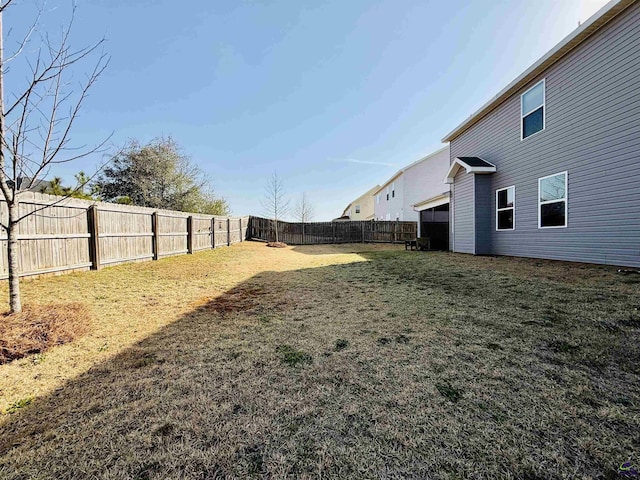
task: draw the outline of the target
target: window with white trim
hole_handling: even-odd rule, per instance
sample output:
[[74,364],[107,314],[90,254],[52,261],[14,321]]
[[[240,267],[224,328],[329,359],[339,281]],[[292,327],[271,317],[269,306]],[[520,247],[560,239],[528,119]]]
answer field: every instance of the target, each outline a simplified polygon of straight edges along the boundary
[[539,228],[558,228],[567,226],[567,200],[568,186],[567,184],[568,176],[567,171],[538,179],[539,203]]
[[511,186],[505,188],[496,190],[496,230],[515,230],[515,186]]
[[356,205],[355,208],[355,213],[358,214],[360,213],[360,205]]
[[545,129],[545,80],[542,80],[521,95],[521,137],[523,140],[528,137]]
[[395,196],[395,182],[393,183],[392,184],[391,191],[392,189],[391,197],[394,198]]
[[389,198],[389,188],[387,185],[386,190],[386,199],[388,202]]

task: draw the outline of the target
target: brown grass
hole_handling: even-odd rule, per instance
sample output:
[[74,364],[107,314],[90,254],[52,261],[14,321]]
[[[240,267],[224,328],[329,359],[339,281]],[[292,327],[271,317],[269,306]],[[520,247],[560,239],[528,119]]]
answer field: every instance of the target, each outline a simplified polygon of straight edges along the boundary
[[64,304],[28,305],[18,314],[5,313],[0,318],[0,364],[4,364],[29,355],[40,354],[54,347],[70,342],[86,333],[89,320],[89,311],[85,305],[78,303]]
[[104,271],[25,283],[25,293],[45,299],[63,293],[84,298],[96,316],[91,333],[74,342],[53,349],[41,365],[23,359],[0,367],[0,391],[12,414],[0,417],[0,478],[202,479],[207,478],[524,478],[615,479],[619,463],[640,460],[640,294],[640,278],[615,273],[616,268],[530,260],[412,252],[381,246],[355,245],[266,249],[263,244],[249,244]]

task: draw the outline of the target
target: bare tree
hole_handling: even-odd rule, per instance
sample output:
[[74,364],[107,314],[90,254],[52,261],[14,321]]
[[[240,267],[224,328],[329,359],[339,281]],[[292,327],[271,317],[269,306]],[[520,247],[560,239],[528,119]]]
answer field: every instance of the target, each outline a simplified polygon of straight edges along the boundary
[[289,212],[290,206],[289,207],[290,201],[285,198],[285,190],[283,181],[278,175],[275,171],[267,183],[265,190],[265,196],[262,202],[263,209],[265,210],[265,213],[275,221],[275,241],[279,242],[278,221]]
[[301,222],[302,240],[304,244],[305,236],[305,223],[309,222],[315,215],[315,209],[313,205],[308,200],[305,192],[303,192],[296,203],[293,209],[293,213],[295,218]]
[[315,210],[314,206],[310,203],[305,192],[303,192],[294,206],[293,210],[293,214],[296,219],[302,223],[307,223],[312,220],[315,215]]
[[[0,227],[7,232],[10,306],[12,312],[22,311],[19,278],[19,257],[18,224],[26,217],[50,206],[43,206],[28,213],[21,214],[20,207],[21,193],[29,190],[56,165],[81,159],[102,149],[109,138],[93,147],[71,145],[70,140],[72,128],[78,117],[80,109],[89,92],[108,64],[108,58],[101,50],[104,38],[90,46],[74,50],[69,45],[70,34],[75,14],[75,6],[69,22],[62,30],[58,40],[54,40],[47,34],[38,34],[37,29],[41,10],[10,56],[4,57],[4,33],[2,29],[2,16],[14,0],[4,0],[0,5],[0,190],[8,210],[8,219],[3,218]],[[23,59],[27,73],[24,85],[13,84],[8,88],[10,99],[5,103],[4,94],[8,63],[19,57]],[[97,55],[92,68],[81,83],[72,82],[68,77],[73,70],[73,66]],[[34,50],[27,48],[35,35],[40,46]],[[26,54],[34,52],[31,58]],[[57,203],[67,197],[61,197]]]

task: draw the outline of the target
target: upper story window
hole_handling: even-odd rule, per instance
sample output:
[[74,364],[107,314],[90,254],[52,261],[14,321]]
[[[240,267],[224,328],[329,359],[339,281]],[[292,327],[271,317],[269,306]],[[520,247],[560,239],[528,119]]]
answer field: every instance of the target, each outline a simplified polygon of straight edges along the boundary
[[515,186],[511,186],[503,189],[496,190],[496,230],[515,230]]
[[524,93],[521,97],[521,134],[522,140],[545,129],[545,80],[542,80]]
[[566,171],[561,173],[541,178],[538,180],[539,194],[539,228],[555,228],[567,226],[567,198],[568,188],[567,181],[568,175]]
[[389,198],[389,187],[386,187],[386,199],[388,202]]
[[360,205],[356,205],[355,208],[355,213],[358,214],[360,213]]
[[392,183],[392,187],[391,188],[392,190],[391,195],[393,199],[395,196],[395,183],[396,182]]

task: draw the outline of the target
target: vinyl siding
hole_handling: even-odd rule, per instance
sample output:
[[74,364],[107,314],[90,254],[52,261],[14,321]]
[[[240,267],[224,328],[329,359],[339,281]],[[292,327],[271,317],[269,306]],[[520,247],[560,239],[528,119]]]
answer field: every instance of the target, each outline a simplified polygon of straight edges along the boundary
[[449,168],[449,148],[445,149],[406,169],[403,175],[404,180],[403,191],[403,220],[419,221],[419,213],[413,210],[413,205],[430,198],[443,194],[449,190],[449,185],[442,182]]
[[[443,183],[443,179],[449,167],[449,150],[446,148],[410,165],[390,183],[384,185],[381,191],[381,197],[380,204],[375,205],[375,218],[384,218],[388,212],[394,221],[398,212],[400,221],[419,221],[419,213],[413,210],[413,205],[424,200],[441,194],[447,191],[449,186]],[[390,199],[386,202],[386,188],[388,184],[390,191]],[[391,186],[395,182],[395,197],[391,198]]]
[[[496,165],[498,171],[490,177],[491,252],[497,254],[634,266],[640,266],[640,132],[640,3],[636,3],[482,120],[451,142],[451,158],[462,156],[479,156]],[[568,172],[568,228],[538,229],[538,178],[564,171]],[[545,130],[524,140],[520,140],[520,95],[544,77],[546,81],[546,115]],[[495,190],[510,185],[516,186],[516,230],[495,232]]]
[[474,188],[474,174],[467,174],[462,168],[455,177],[455,201],[453,205],[454,238],[453,243],[453,250],[457,252],[475,254],[475,225],[474,202],[475,197]]
[[[404,222],[403,209],[403,202],[402,200],[404,192],[404,175],[399,175],[393,182],[388,184],[389,190],[389,200],[386,199],[386,184],[380,191],[380,203],[374,205],[374,218],[380,218],[384,220],[386,218],[386,214],[389,213],[391,220],[395,220],[398,213],[400,214],[399,220]],[[392,196],[392,183],[395,183],[395,196]]]

